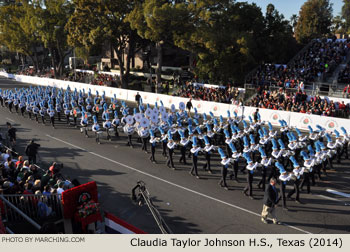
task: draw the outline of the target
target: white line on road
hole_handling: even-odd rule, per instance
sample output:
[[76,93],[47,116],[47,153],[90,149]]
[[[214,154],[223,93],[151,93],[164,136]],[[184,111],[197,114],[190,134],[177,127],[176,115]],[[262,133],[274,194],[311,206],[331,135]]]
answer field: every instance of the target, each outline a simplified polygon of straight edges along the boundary
[[315,194],[315,196],[321,197],[326,199],[334,201],[341,202],[341,200],[334,198],[323,195],[319,195]]
[[325,190],[330,193],[331,193],[341,196],[348,198],[350,198],[350,194],[345,193],[336,191],[337,190],[330,189]]
[[15,121],[11,119],[6,117],[5,120],[6,118],[9,122],[10,121],[14,123]]
[[[119,162],[103,156],[93,152],[90,152],[82,148],[72,144],[60,139],[53,137],[49,135],[45,135],[48,137],[56,140],[78,149],[86,151],[91,154],[101,158],[119,165],[131,170],[135,171],[147,176],[163,182],[176,187],[180,188],[184,190],[212,200],[223,204],[251,214],[256,216],[261,217],[261,214],[257,213],[230,203],[221,200],[193,190],[174,183],[153,175],[142,171],[132,167]],[[296,230],[304,233],[311,234],[311,233],[307,231],[294,226],[283,223],[281,224],[283,225]]]

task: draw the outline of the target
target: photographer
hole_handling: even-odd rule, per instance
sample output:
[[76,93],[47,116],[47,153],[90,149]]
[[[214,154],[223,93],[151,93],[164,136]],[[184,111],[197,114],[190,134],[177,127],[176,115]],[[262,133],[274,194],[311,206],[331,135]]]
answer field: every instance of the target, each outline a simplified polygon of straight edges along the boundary
[[25,150],[25,152],[28,157],[29,163],[32,164],[36,164],[36,157],[38,150],[38,149],[40,146],[39,144],[35,143],[34,144],[34,140],[31,140],[31,141],[27,146]]

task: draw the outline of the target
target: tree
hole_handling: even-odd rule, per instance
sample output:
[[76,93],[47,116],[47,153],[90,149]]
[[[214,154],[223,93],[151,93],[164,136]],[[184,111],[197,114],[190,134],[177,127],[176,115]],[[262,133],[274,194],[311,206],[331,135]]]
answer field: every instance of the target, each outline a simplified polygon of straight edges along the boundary
[[349,33],[350,35],[350,0],[343,0],[344,5],[342,7],[342,13],[341,11],[342,17],[345,21],[345,26],[344,28],[348,35]]
[[19,4],[9,4],[0,7],[0,43],[3,44],[11,51],[26,55],[26,56],[30,57],[36,69],[39,69],[39,65],[37,59],[36,48],[41,44],[36,31],[30,24],[31,17],[30,11],[28,11],[27,5]]
[[166,43],[173,43],[173,32],[179,27],[183,24],[183,20],[179,20],[176,10],[175,6],[182,1],[158,0],[146,0],[144,1],[138,1],[134,8],[127,16],[126,22],[129,22],[132,29],[136,30],[138,35],[145,39],[150,40],[155,43],[157,52],[157,62],[156,79],[157,83],[161,83],[162,56],[163,46]]
[[296,38],[299,43],[308,43],[311,39],[323,37],[330,33],[330,30],[332,22],[332,10],[333,12],[332,4],[330,4],[329,0],[309,0],[303,4],[299,13],[299,18],[296,26],[295,33]]
[[264,44],[265,48],[264,52],[266,52],[265,60],[268,62],[272,62],[283,63],[287,61],[295,54],[297,49],[295,40],[293,36],[293,29],[289,21],[285,19],[283,15],[276,10],[274,5],[269,4],[266,9],[265,19],[266,31],[265,29],[264,40],[265,40]]
[[30,20],[28,20],[31,24],[33,28],[37,33],[44,46],[49,49],[50,55],[55,77],[63,75],[64,61],[67,55],[72,52],[67,43],[67,34],[65,27],[69,17],[73,12],[73,6],[70,0],[39,0],[29,3],[25,0],[21,0],[28,10],[28,15],[30,15]]
[[101,45],[108,41],[116,53],[118,63],[120,72],[120,81],[123,88],[127,88],[128,85],[127,80],[129,72],[127,68],[125,72],[123,54],[128,44],[132,38],[129,24],[125,22],[125,17],[130,11],[132,7],[133,1],[117,0],[73,0],[75,10],[64,28],[69,32],[68,38],[68,42],[71,46],[82,47],[89,49],[95,45]]
[[191,51],[195,55],[197,55],[195,70],[196,75],[200,78],[215,82],[227,83],[229,81],[242,81],[246,72],[253,67],[260,58],[259,52],[261,53],[259,42],[264,26],[264,18],[260,9],[254,4],[250,4],[228,0],[219,0],[221,1],[207,0],[197,1],[193,0],[182,3],[177,7],[179,19],[182,20],[182,30],[175,30],[173,35],[175,44],[183,49]]
[[346,33],[346,27],[345,29],[346,24],[344,19],[340,16],[337,16],[332,19],[332,25],[331,29],[332,33],[337,34],[335,33],[339,33],[341,34]]
[[293,28],[294,31],[297,24],[298,20],[298,16],[295,14],[293,14],[290,18],[290,23]]

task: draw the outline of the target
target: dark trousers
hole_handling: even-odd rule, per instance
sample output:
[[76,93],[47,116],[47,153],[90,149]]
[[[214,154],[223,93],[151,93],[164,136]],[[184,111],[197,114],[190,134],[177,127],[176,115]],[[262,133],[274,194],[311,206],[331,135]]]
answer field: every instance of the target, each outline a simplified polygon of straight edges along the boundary
[[111,140],[111,137],[109,133],[109,128],[106,128],[107,140]]
[[56,126],[54,125],[55,123],[55,118],[54,117],[50,117],[51,124],[54,128]]
[[285,197],[286,186],[285,182],[281,181],[280,187],[281,191],[281,196],[283,209],[284,208],[286,207],[286,195]]
[[162,141],[162,155],[166,157],[167,155],[167,142],[166,141]]
[[42,123],[45,124],[45,118],[46,117],[42,116],[41,115]]
[[205,156],[206,162],[203,167],[204,170],[207,170],[211,172],[211,167],[210,163],[211,159],[211,153],[210,155],[207,151],[205,154]]
[[181,156],[179,161],[181,164],[182,160],[184,164],[187,164],[186,159],[186,146],[181,146],[180,152],[181,150]]
[[31,112],[28,111],[29,119],[31,119]]
[[221,170],[221,179],[219,183],[222,187],[227,187],[226,179],[227,175],[228,172],[227,167],[226,165],[222,165]]
[[36,155],[30,155],[32,156],[28,156],[28,160],[30,164],[36,164]]
[[236,182],[238,179],[238,175],[239,161],[237,160],[236,159],[233,163],[233,177],[234,175]]
[[262,191],[265,191],[266,175],[266,169],[267,169],[266,167],[262,167],[262,174],[261,174],[262,176],[260,180],[257,185],[260,189],[260,187],[261,185]]
[[69,118],[70,118],[69,114],[66,115],[66,121],[68,125],[70,122]]
[[141,138],[142,142],[142,151],[143,149],[146,153],[147,151],[147,142],[148,138]]
[[132,135],[128,135],[128,141],[127,145],[131,146],[132,147],[133,146],[132,141]]
[[169,154],[167,158],[168,158],[167,161],[167,166],[170,167],[174,168],[173,155],[174,150],[173,149],[169,149]]
[[300,180],[298,179],[296,180],[295,180],[293,184],[294,186],[294,188],[288,193],[287,197],[290,198],[295,192],[296,194],[295,200],[299,201],[299,194],[300,196],[299,188]]
[[38,116],[39,115],[35,114],[35,119],[37,123],[38,121]]
[[192,175],[194,171],[195,176],[198,176],[198,172],[197,165],[198,158],[194,153],[192,156],[192,168],[190,172]]
[[303,177],[300,187],[300,189],[304,189],[303,188],[305,184],[307,188],[307,192],[309,195],[310,191],[310,174],[312,173],[306,172],[303,173]]
[[100,143],[99,136],[99,135],[96,131],[95,134],[96,140],[95,138],[96,142],[96,143]]
[[250,172],[252,171],[248,171],[247,174],[247,184],[245,188],[244,189],[244,193],[247,193],[248,190],[248,195],[251,196],[253,196],[252,189],[253,175],[254,174]]
[[345,154],[345,159],[349,159],[348,152],[348,142],[344,142],[346,143],[344,144],[341,152],[341,155]]
[[59,112],[57,112],[58,117],[58,121],[61,121],[61,113]]
[[24,118],[24,115],[25,107],[23,107],[19,110],[21,111],[21,114]]
[[270,181],[271,178],[275,178],[277,181],[278,173],[277,169],[274,165],[270,167],[270,171],[269,175],[267,179],[267,181]]
[[151,144],[151,155],[150,160],[153,162],[157,161],[155,159],[155,149],[156,149],[155,145]]

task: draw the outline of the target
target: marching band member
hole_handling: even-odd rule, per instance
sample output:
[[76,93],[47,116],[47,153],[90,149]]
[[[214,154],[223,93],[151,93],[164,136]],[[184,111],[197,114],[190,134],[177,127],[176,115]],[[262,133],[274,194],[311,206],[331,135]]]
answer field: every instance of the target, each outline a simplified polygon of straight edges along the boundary
[[[325,136],[327,140],[327,148],[329,149],[328,152],[328,162],[330,169],[333,169],[333,163],[332,163],[337,151],[336,150],[337,147],[335,143],[332,139],[330,135],[327,133],[325,133]],[[321,139],[320,141],[322,142]]]
[[308,137],[311,145],[313,145],[315,141],[319,140],[318,139],[318,134],[314,132],[314,131],[310,125],[308,126],[309,132],[309,133]]
[[336,137],[335,145],[337,162],[339,165],[341,162],[341,155],[343,146],[342,139],[341,141],[342,137],[341,138],[340,133],[336,130],[334,130],[334,133]]
[[42,121],[42,122],[45,126],[45,118],[46,108],[45,108],[43,103],[41,103],[40,106],[39,114],[40,114]]
[[233,174],[230,175],[230,179],[233,179],[233,175],[234,177],[236,182],[240,182],[238,180],[238,175],[237,177],[238,172],[239,158],[241,157],[241,153],[237,152],[237,150],[232,142],[229,145],[229,146],[231,150],[232,155],[231,156],[231,161],[233,168]]
[[85,137],[89,138],[87,137],[89,137],[87,131],[88,121],[86,112],[82,111],[82,114],[80,123],[81,127],[82,125],[81,132],[84,132]]
[[306,185],[307,189],[307,193],[310,194],[310,176],[313,171],[314,161],[315,163],[314,159],[311,159],[308,154],[304,151],[300,151],[302,152],[300,153],[304,160],[304,169],[303,178],[300,186],[300,190],[302,190],[304,185]]
[[244,118],[239,117],[235,111],[234,113],[234,120],[233,121],[236,127],[238,127],[238,126],[243,119]]
[[174,141],[172,137],[172,135],[170,131],[168,131],[168,141],[167,145],[168,149],[168,153],[167,166],[170,168],[176,169],[175,168],[173,160],[173,156],[174,148],[176,147],[176,143]]
[[301,132],[298,128],[295,128],[295,132],[296,131],[298,136],[298,140],[300,144],[298,145],[301,147],[305,147],[306,145],[305,141],[306,142],[308,136],[306,135],[303,136]]
[[109,132],[112,127],[112,125],[110,121],[108,112],[106,112],[103,118],[104,118],[105,121],[103,123],[103,127],[106,131],[107,136],[107,140],[111,141],[111,137],[109,133]]
[[127,146],[131,146],[129,147],[133,148],[132,140],[132,136],[135,130],[135,127],[131,124],[126,123],[124,127],[123,128],[124,132],[128,137],[128,138]]
[[255,160],[256,155],[255,155],[259,148],[259,144],[256,144],[254,135],[252,134],[249,135],[250,141],[250,153],[252,154],[252,158],[254,162]]
[[97,144],[101,144],[100,143],[99,135],[101,134],[100,127],[98,123],[96,115],[94,115],[93,118],[93,122],[94,122],[92,126],[92,131],[95,132],[95,136],[96,142]]
[[230,135],[228,130],[226,129],[224,129],[225,140],[226,150],[227,154],[228,152],[228,156],[231,156],[232,155],[231,148],[229,146],[232,141],[233,141]]
[[321,168],[326,176],[326,165],[327,159],[326,155],[327,155],[323,150],[322,152],[321,146],[324,144],[319,141],[316,141],[315,144],[315,149],[316,151],[315,156],[316,160],[315,171],[317,173],[319,181],[320,180],[322,180],[321,175]]
[[206,126],[207,130],[206,134],[210,140],[211,144],[213,142],[212,140],[215,134],[212,130],[210,125],[208,124],[210,123],[206,123]]
[[34,103],[33,101],[33,105],[32,108],[33,114],[37,123],[39,123],[38,117],[39,109],[37,105],[37,104],[36,100]]
[[225,190],[228,190],[228,187],[226,181],[227,173],[229,165],[230,165],[231,159],[227,157],[227,156],[223,150],[219,147],[218,149],[218,153],[219,153],[222,160],[221,161],[222,166],[221,171],[221,181],[220,179],[219,184],[222,188],[223,186]]
[[272,124],[269,122],[268,123],[269,131],[269,135],[271,138],[275,138],[277,134],[277,131],[274,131],[273,128]]
[[179,162],[182,163],[182,162],[186,165],[187,165],[186,158],[186,152],[187,146],[189,143],[190,142],[189,139],[185,138],[185,134],[184,131],[180,130],[178,132],[180,136],[180,146],[181,156]]
[[257,185],[259,189],[262,188],[262,191],[265,191],[266,173],[267,168],[270,166],[271,166],[272,160],[272,158],[268,158],[263,148],[260,145],[259,149],[260,155],[261,156],[260,167],[262,167],[262,177],[260,181],[259,181]]
[[293,170],[293,177],[291,177],[294,182],[293,183],[294,188],[287,194],[287,198],[290,199],[293,194],[296,193],[295,202],[300,204],[301,203],[299,199],[300,194],[299,190],[300,180],[304,172],[304,168],[301,168],[294,156],[290,156],[289,158],[293,164],[294,169]]
[[243,139],[243,148],[244,146],[243,151],[243,153],[250,153],[251,151],[249,143],[247,136],[244,136]]
[[279,178],[280,182],[281,190],[282,206],[284,210],[288,210],[286,203],[286,198],[285,194],[286,186],[287,182],[291,179],[291,174],[287,174],[287,173],[282,164],[278,162],[276,162],[275,165],[279,170],[280,174]]
[[341,153],[341,157],[345,152],[345,159],[349,159],[348,152],[349,137],[345,128],[343,127],[340,128],[343,134],[342,140],[343,148]]
[[208,136],[205,136],[203,137],[205,145],[204,149],[206,162],[203,167],[203,170],[208,170],[208,173],[212,174],[211,165],[210,163],[211,159],[211,155],[212,153],[215,149],[214,145],[211,145],[209,140]]
[[193,177],[194,174],[198,180],[199,178],[197,166],[198,156],[200,151],[202,150],[200,146],[197,145],[197,137],[195,136],[193,136],[192,141],[192,149],[191,147],[192,159],[193,163],[192,164],[192,168],[190,172],[190,173]]
[[20,99],[20,101],[19,106],[22,117],[24,117],[24,113],[26,106],[25,99],[24,101],[24,96],[22,95]]
[[243,131],[246,135],[251,134],[249,133],[253,130],[248,126],[248,123],[247,122],[243,120],[243,127],[244,127]]
[[[277,142],[274,138],[272,139],[271,140],[272,146],[272,150],[271,155],[273,158],[275,162],[279,162],[281,160],[282,150],[281,152],[278,148]],[[270,181],[270,180],[273,176],[277,181],[278,175],[277,166],[271,166],[271,170],[267,180]]]
[[69,105],[68,103],[64,103],[63,105],[65,116],[66,114],[67,126],[70,122],[70,112]]
[[157,140],[153,131],[153,130],[150,129],[149,131],[150,139],[149,141],[151,145],[151,154],[150,158],[151,162],[156,163],[155,156],[155,152]]
[[167,157],[167,135],[164,130],[163,128],[159,127],[159,131],[161,135],[161,139],[160,140],[162,144],[162,155],[165,157]]
[[112,125],[114,128],[115,133],[115,137],[119,137],[118,128],[119,124],[120,126],[120,121],[119,119],[117,110],[115,110],[114,113],[114,119],[112,121]]
[[[246,168],[248,172],[247,173],[247,184],[243,191],[244,195],[249,196],[250,199],[254,199],[253,196],[253,190],[252,185],[254,173],[258,165],[258,163],[257,162],[253,163],[253,161],[250,156],[250,154],[246,152],[246,153],[243,154],[243,156],[246,160],[247,164]],[[248,195],[247,193],[248,191]]]
[[281,138],[283,142],[287,142],[288,125],[287,124],[284,120],[279,120],[280,126],[281,126],[280,131],[281,133],[280,140]]
[[50,119],[52,127],[55,128],[55,111],[52,105],[50,105],[49,114]]
[[[222,131],[221,127],[220,127],[216,118],[214,118],[213,121],[213,132],[215,133],[214,138],[215,143],[216,145],[220,144],[224,144],[223,138]],[[217,138],[219,135],[219,141]]]
[[141,127],[138,132],[142,142],[142,150],[146,152],[144,153],[148,153],[147,148],[147,142],[149,135],[150,132],[149,131],[148,127]]

